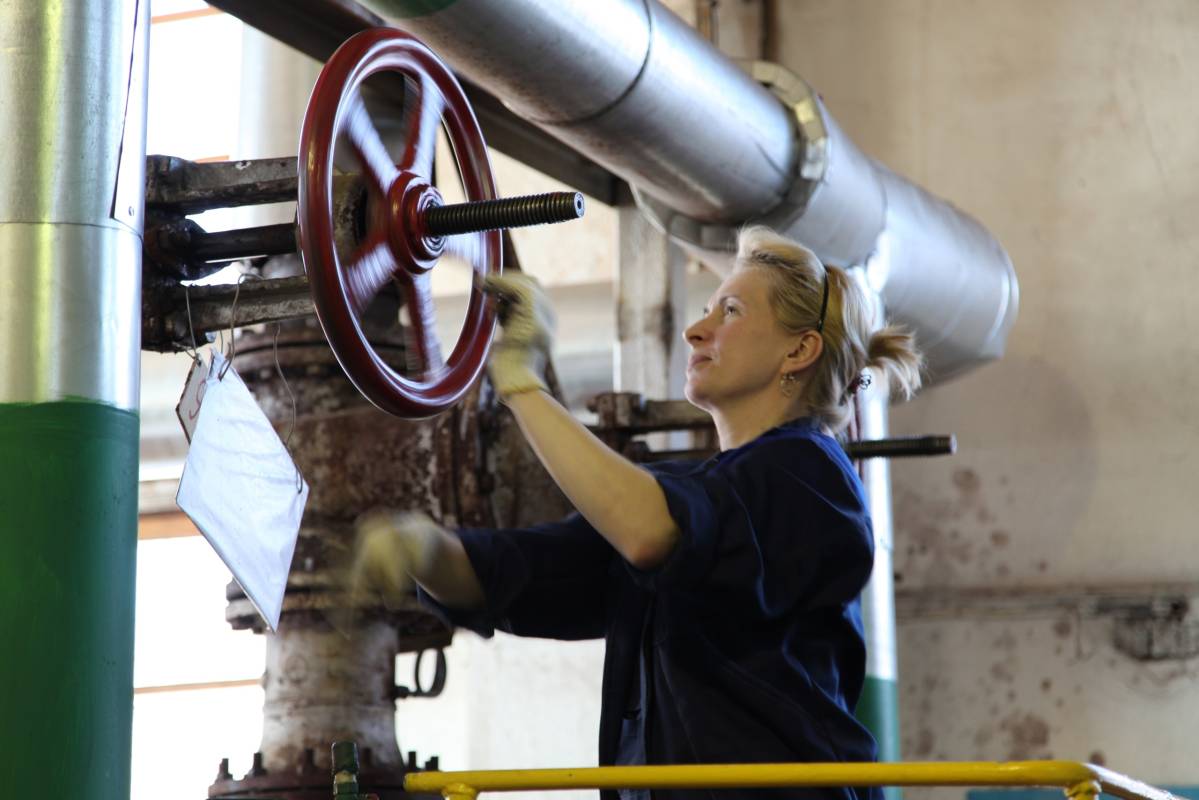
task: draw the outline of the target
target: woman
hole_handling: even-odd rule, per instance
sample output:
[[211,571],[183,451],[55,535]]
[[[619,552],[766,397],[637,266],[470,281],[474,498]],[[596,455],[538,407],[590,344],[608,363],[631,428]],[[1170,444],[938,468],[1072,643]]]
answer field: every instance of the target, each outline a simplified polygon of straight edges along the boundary
[[[876,755],[873,739],[851,714],[863,682],[865,655],[858,597],[871,572],[874,542],[861,484],[833,434],[844,428],[865,368],[906,398],[919,387],[920,358],[909,335],[892,327],[872,332],[870,310],[862,293],[845,271],[824,267],[810,251],[762,227],[742,231],[734,270],[714,294],[702,318],[683,333],[690,349],[685,396],[713,416],[721,452],[703,463],[632,464],[605,446],[546,393],[538,374],[549,339],[549,309],[534,282],[522,276],[498,278],[489,287],[508,301],[503,333],[490,363],[491,380],[543,463],[578,511],[562,522],[521,530],[444,530],[422,515],[373,513],[361,522],[355,571],[360,581],[395,597],[417,581],[423,598],[455,623],[489,636],[495,628],[526,636],[606,639],[599,764],[869,761]],[[866,797],[868,790],[777,791],[783,796]],[[707,797],[708,791],[654,792],[676,798]]]

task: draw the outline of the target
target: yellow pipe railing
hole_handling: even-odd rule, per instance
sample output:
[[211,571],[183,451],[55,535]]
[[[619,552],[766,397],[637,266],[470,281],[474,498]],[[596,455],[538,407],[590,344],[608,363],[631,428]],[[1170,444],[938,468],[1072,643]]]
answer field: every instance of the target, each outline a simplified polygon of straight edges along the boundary
[[912,786],[1009,786],[1062,788],[1069,800],[1094,800],[1102,792],[1127,800],[1179,800],[1174,795],[1102,767],[1072,761],[1029,761],[1021,762],[946,762],[753,764],[618,767],[409,773],[403,782],[406,792],[442,794],[448,800],[472,800],[481,792],[596,789],[649,789]]

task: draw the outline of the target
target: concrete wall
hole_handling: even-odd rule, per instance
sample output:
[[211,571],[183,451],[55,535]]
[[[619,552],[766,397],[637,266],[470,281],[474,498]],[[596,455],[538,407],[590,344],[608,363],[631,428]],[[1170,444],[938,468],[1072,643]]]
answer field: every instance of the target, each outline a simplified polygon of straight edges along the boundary
[[1142,664],[1112,649],[1113,619],[1094,598],[1121,589],[1148,598],[1167,590],[1191,594],[1199,551],[1194,522],[1199,423],[1192,404],[1199,380],[1196,256],[1199,252],[1199,107],[1190,88],[1199,65],[1199,4],[1190,1],[1042,0],[780,0],[774,3],[776,60],[797,71],[823,95],[831,111],[865,152],[978,217],[1008,247],[1021,281],[1021,312],[1003,360],[926,394],[893,412],[894,433],[954,432],[961,450],[955,458],[897,464],[893,469],[904,755],[911,759],[1098,758],[1149,781],[1199,783],[1188,736],[1199,702],[1194,659]]

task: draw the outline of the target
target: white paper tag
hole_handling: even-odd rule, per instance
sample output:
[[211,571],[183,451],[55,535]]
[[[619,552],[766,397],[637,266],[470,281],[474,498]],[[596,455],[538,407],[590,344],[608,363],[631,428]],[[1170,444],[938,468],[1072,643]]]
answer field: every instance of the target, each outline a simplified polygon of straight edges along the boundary
[[220,378],[227,361],[221,353],[214,351],[176,500],[178,505],[210,542],[273,632],[278,625],[286,582],[309,489],[299,475],[290,455],[240,377],[230,366]]
[[210,373],[209,365],[205,364],[202,357],[196,357],[193,361],[187,377],[182,395],[176,407],[176,412],[188,442],[190,444],[207,385],[207,379]]

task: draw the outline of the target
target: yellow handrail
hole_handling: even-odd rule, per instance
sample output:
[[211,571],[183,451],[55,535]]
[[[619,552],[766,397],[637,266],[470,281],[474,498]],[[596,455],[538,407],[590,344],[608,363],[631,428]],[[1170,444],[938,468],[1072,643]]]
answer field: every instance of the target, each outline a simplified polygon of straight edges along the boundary
[[530,790],[613,789],[755,788],[865,786],[998,786],[1059,787],[1073,800],[1091,800],[1101,791],[1126,800],[1179,800],[1174,795],[1102,767],[1071,761],[1027,761],[1013,762],[808,763],[653,766],[409,773],[404,782],[406,792],[439,793],[451,800],[469,800],[481,792]]

